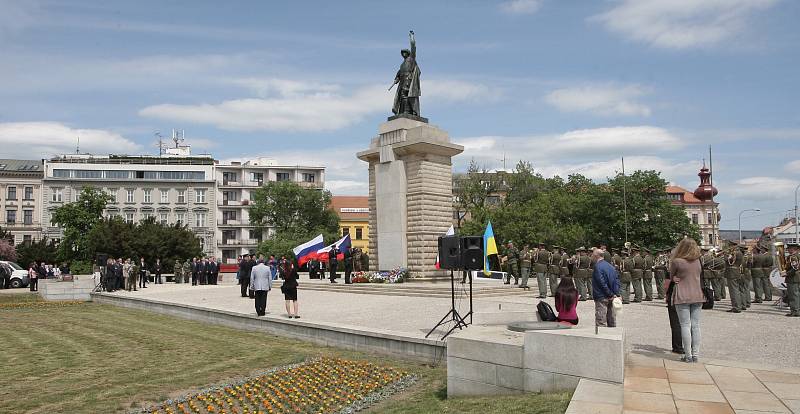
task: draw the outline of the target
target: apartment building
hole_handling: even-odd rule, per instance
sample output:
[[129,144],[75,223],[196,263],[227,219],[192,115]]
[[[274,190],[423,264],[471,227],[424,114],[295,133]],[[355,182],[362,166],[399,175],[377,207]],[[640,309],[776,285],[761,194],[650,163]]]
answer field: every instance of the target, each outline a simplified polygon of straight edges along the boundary
[[2,217],[0,217],[0,227],[11,233],[14,239],[14,244],[33,241],[41,238],[42,230],[41,222],[42,194],[42,185],[43,169],[41,160],[22,160],[0,159],[0,206],[2,206]]

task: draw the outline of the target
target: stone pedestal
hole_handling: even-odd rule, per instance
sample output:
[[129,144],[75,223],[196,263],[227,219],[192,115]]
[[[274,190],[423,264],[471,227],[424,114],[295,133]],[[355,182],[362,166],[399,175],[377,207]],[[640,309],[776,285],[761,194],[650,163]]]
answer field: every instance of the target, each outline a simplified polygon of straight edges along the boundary
[[452,224],[452,171],[451,158],[464,151],[462,146],[451,143],[446,132],[425,122],[423,118],[400,116],[380,125],[378,136],[372,139],[369,149],[357,153],[358,158],[369,163],[369,245],[371,269],[388,270],[398,267],[407,267],[412,277],[425,278],[445,275],[435,269],[435,261],[438,249],[437,241]]

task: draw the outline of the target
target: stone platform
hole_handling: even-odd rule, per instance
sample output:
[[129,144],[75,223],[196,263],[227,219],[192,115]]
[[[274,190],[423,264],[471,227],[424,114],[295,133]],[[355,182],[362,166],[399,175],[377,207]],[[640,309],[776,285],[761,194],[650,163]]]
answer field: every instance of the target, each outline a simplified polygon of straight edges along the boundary
[[71,281],[62,281],[55,279],[41,279],[38,283],[38,289],[40,296],[44,299],[49,301],[66,300],[81,300],[86,301],[90,300],[90,295],[99,281],[99,277],[97,278],[91,275],[75,275]]

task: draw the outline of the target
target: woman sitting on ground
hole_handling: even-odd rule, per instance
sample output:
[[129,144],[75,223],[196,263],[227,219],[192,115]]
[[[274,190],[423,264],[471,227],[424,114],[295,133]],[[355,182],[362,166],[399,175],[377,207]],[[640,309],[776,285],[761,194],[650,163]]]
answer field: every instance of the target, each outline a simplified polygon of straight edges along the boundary
[[577,325],[579,320],[577,314],[578,292],[575,286],[573,279],[569,277],[562,277],[555,293],[555,308],[558,313],[556,321],[568,323],[572,325]]

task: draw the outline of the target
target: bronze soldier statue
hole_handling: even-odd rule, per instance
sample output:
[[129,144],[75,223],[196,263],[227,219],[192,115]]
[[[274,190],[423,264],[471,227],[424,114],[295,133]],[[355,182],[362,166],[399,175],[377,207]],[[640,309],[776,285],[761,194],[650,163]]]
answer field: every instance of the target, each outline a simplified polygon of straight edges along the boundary
[[396,92],[392,111],[396,115],[407,114],[416,116],[420,116],[420,112],[419,97],[421,96],[420,81],[420,70],[416,60],[416,45],[414,31],[409,31],[410,49],[402,49],[401,54],[404,59],[397,73],[392,86],[398,85]]

